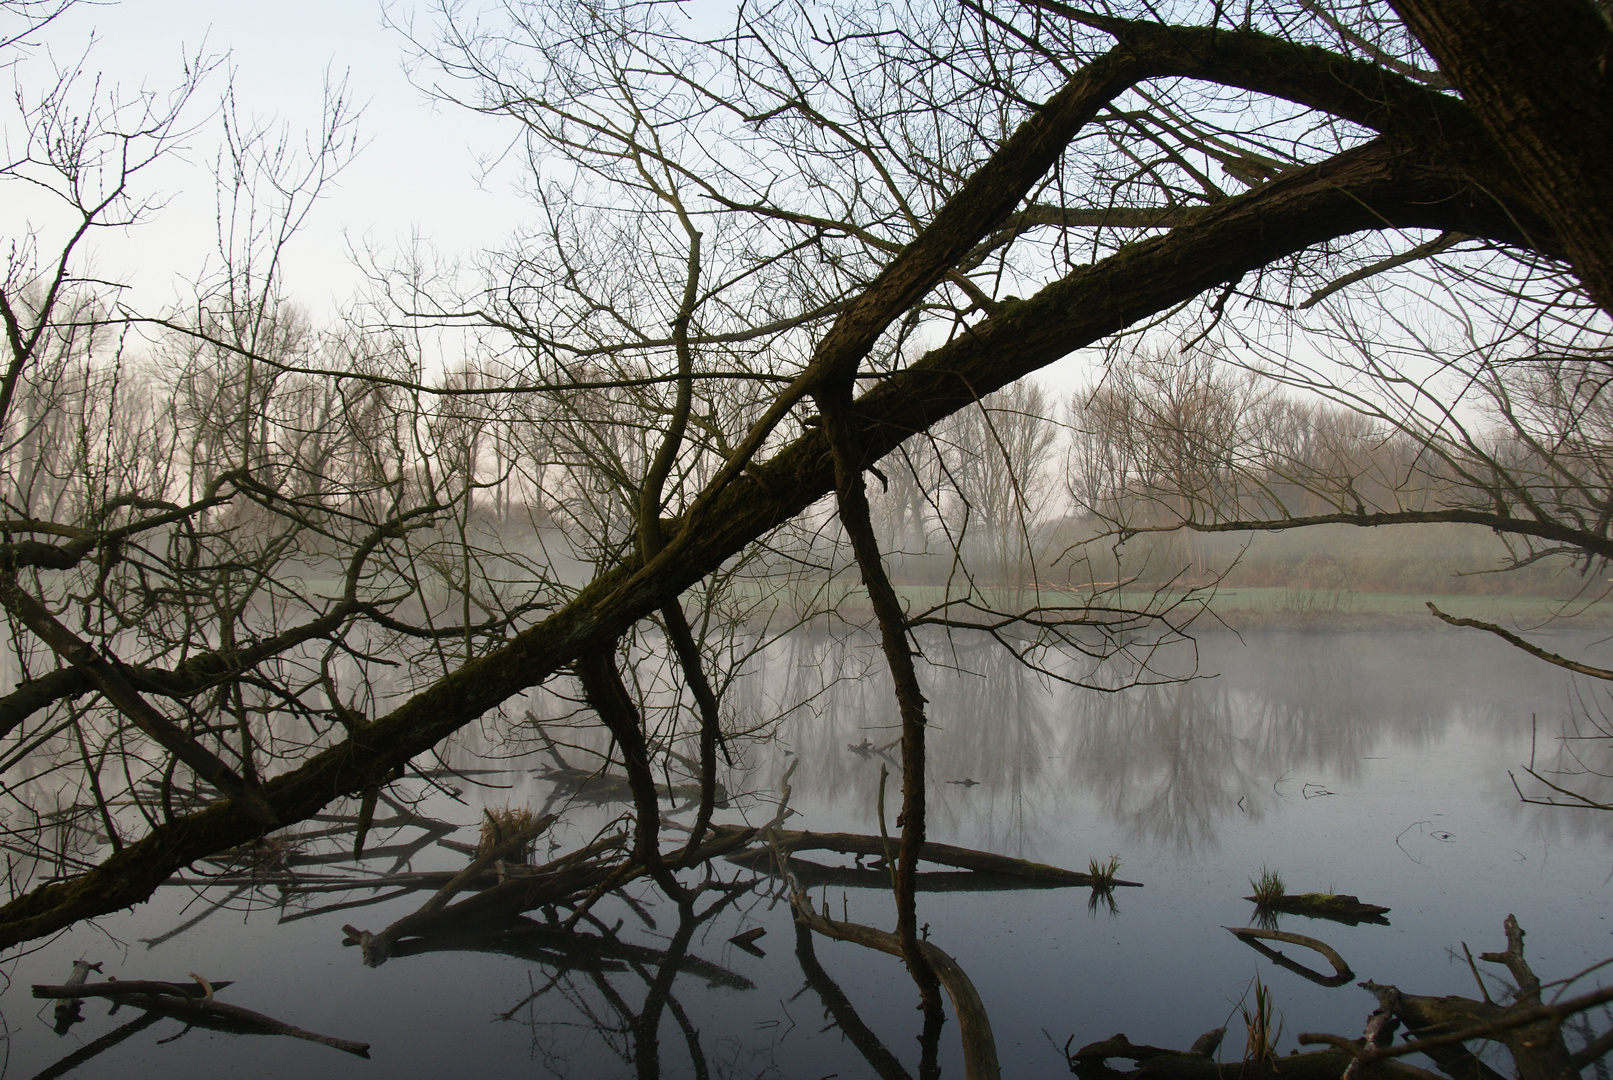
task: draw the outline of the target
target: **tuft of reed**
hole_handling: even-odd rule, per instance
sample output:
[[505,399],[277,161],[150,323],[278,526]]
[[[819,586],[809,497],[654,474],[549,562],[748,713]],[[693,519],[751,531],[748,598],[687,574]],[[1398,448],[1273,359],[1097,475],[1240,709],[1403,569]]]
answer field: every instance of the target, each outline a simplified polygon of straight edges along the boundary
[[1270,989],[1264,987],[1257,973],[1253,985],[1255,1004],[1252,1012],[1248,1006],[1246,997],[1238,1006],[1246,1027],[1246,1044],[1243,1062],[1263,1065],[1274,1064],[1277,1060],[1276,1046],[1282,1037],[1283,1029],[1281,1022],[1277,1022],[1277,1031],[1273,1033],[1274,1008]]
[[1286,887],[1279,873],[1263,866],[1259,878],[1250,878],[1250,884],[1253,891],[1253,897],[1257,907],[1273,904],[1286,895]]
[[1100,908],[1106,908],[1111,915],[1117,914],[1119,909],[1114,896],[1115,879],[1120,865],[1120,857],[1111,855],[1105,863],[1094,858],[1090,859],[1088,873],[1091,879],[1091,891],[1088,901],[1088,909],[1090,914],[1096,915]]
[[[507,839],[522,831],[530,829],[536,819],[528,807],[506,807],[499,809],[485,808],[477,845],[477,856],[491,851]],[[524,845],[517,851],[506,853],[503,861],[524,864],[529,863],[534,849],[535,838]]]

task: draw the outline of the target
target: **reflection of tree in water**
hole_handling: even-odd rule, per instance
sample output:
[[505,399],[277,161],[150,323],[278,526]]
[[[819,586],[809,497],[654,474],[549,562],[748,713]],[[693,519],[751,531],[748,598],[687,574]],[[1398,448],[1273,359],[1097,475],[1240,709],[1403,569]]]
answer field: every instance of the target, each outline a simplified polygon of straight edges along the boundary
[[[1365,759],[1428,746],[1460,724],[1465,732],[1526,745],[1529,717],[1516,711],[1520,699],[1566,703],[1563,678],[1508,650],[1480,650],[1452,635],[1396,633],[1209,635],[1200,641],[1202,678],[1105,693],[1062,684],[1030,670],[997,645],[926,641],[932,732],[933,820],[937,828],[995,850],[1027,851],[1072,819],[1072,804],[1089,797],[1131,837],[1190,851],[1214,846],[1217,823],[1231,814],[1262,816],[1279,799],[1296,796],[1306,778],[1346,784],[1359,779]],[[892,738],[894,717],[878,680],[858,680],[873,644],[855,637],[799,633],[770,651],[760,670],[774,701],[806,703],[786,730],[801,761],[798,784],[805,797],[871,820],[881,756],[847,750],[866,741],[874,750]],[[1194,658],[1187,650],[1154,659],[1163,674],[1192,675]]]
[[1249,745],[1230,731],[1230,695],[1215,683],[1192,682],[1168,687],[1147,687],[1106,699],[1084,694],[1071,702],[1075,741],[1069,752],[1072,782],[1094,795],[1112,819],[1123,824],[1129,840],[1145,839],[1189,851],[1215,845],[1215,821],[1237,809],[1241,798],[1248,812],[1257,816],[1261,811],[1253,795],[1266,781],[1255,769]]
[[1613,839],[1613,759],[1613,697],[1602,684],[1578,677],[1561,697],[1562,707],[1542,711],[1530,718],[1526,758],[1505,776],[1495,777],[1491,785],[1509,806],[1511,818],[1525,820],[1534,839],[1545,845],[1592,838]]
[[[966,650],[949,642],[944,659],[957,663],[955,672],[935,671],[931,677],[934,736],[934,774],[938,780],[975,780],[995,795],[990,800],[974,800],[984,806],[982,819],[971,824],[1008,840],[1008,850],[1023,850],[1025,839],[1036,829],[1057,826],[1039,812],[1038,794],[1048,778],[1049,758],[1058,747],[1049,681],[1026,668],[1000,647],[987,643]],[[933,820],[957,833],[970,804],[942,796],[936,800]]]
[[[662,949],[628,946],[617,940],[620,922],[614,928],[590,917],[599,935],[581,934],[534,922],[531,928],[489,936],[474,932],[460,941],[448,936],[413,951],[425,952],[459,948],[501,952],[537,962],[532,992],[500,1015],[501,1021],[522,1023],[531,1030],[533,1053],[553,1075],[571,1075],[573,1059],[592,1039],[645,1080],[662,1075],[661,1031],[668,1017],[676,1027],[696,1077],[711,1075],[700,1034],[674,990],[679,974],[692,974],[702,982],[742,989],[753,988],[749,979],[688,955],[695,932],[752,887],[747,883],[710,883],[718,898],[699,907],[699,888],[675,903],[666,901],[656,908],[664,916],[669,906],[677,913],[678,924]],[[651,932],[657,923],[646,908],[632,907]],[[551,1004],[556,999],[566,1002],[570,1017]],[[642,989],[637,1009],[632,1003]]]

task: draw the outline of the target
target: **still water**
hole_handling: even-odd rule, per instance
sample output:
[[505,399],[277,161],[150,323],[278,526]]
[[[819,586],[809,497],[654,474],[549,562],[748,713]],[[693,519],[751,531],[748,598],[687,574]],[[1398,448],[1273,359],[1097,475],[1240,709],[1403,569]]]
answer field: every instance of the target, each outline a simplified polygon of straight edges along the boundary
[[[1601,741],[1580,739],[1605,702],[1593,689],[1480,633],[1213,634],[1161,667],[1207,677],[1104,694],[1037,676],[1000,651],[955,652],[936,642],[923,675],[932,709],[930,839],[1076,868],[1118,855],[1121,878],[1144,883],[1093,906],[1087,889],[921,894],[920,919],[972,977],[990,1014],[1005,1077],[1067,1075],[1061,1048],[1125,1032],[1134,1042],[1179,1047],[1229,1021],[1256,975],[1273,991],[1288,1051],[1302,1030],[1358,1034],[1375,1000],[1352,984],[1326,989],[1271,963],[1223,928],[1250,924],[1249,879],[1270,867],[1296,892],[1338,890],[1390,908],[1389,925],[1345,926],[1284,915],[1281,928],[1321,938],[1344,955],[1358,977],[1425,994],[1475,994],[1461,949],[1501,950],[1503,917],[1518,915],[1535,971],[1551,980],[1613,954],[1613,815],[1525,804],[1517,792],[1544,793],[1523,767],[1605,802],[1611,793],[1599,777],[1562,772],[1609,759]],[[343,924],[376,931],[422,904],[430,892],[377,889],[284,895],[277,887],[170,885],[144,907],[79,927],[5,964],[3,1076],[250,1077],[634,1076],[819,1078],[918,1075],[920,1018],[911,981],[896,959],[819,937],[804,955],[777,889],[737,866],[718,864],[726,889],[707,889],[687,920],[643,882],[595,909],[612,941],[583,953],[548,938],[454,941],[368,969],[344,942]],[[728,699],[738,718],[767,723],[770,736],[739,743],[721,821],[766,821],[790,763],[794,828],[874,833],[880,766],[894,774],[895,711],[868,642],[799,632],[772,645]],[[462,828],[446,835],[382,808],[377,858],[292,866],[305,875],[461,869],[467,856],[441,843],[473,843],[483,807],[555,805],[545,751],[484,729],[454,746],[440,792],[413,781],[419,815]],[[173,1019],[125,1032],[136,1013],[91,1001],[65,1036],[54,1034],[51,1004],[30,998],[29,984],[62,981],[79,958],[118,978],[234,980],[218,997],[313,1031],[371,1043],[370,1062],[297,1040],[184,1029]],[[895,920],[887,893],[838,886],[813,892],[836,915],[890,929]],[[622,806],[573,804],[553,836],[563,850],[589,840]],[[943,1076],[962,1076],[954,1023],[939,1043]],[[1567,637],[1553,646],[1607,662],[1607,648]],[[312,835],[287,850],[307,856],[338,848]],[[727,939],[762,926],[758,957]],[[542,718],[563,710],[540,692],[528,704]],[[1241,1057],[1241,1036],[1230,1033],[1222,1057]],[[1316,956],[1288,947],[1294,959],[1328,970]]]

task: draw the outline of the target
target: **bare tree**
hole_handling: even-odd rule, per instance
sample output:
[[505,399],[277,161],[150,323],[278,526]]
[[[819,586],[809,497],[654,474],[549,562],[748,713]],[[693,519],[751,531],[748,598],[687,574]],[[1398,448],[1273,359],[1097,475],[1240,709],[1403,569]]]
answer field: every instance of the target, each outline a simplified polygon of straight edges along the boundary
[[[1057,358],[1145,329],[1186,342],[1277,340],[1303,312],[1348,306],[1363,384],[1318,378],[1383,425],[1424,433],[1418,468],[1466,486],[1461,504],[1369,510],[1351,473],[1321,519],[1471,521],[1600,560],[1610,551],[1595,427],[1609,305],[1607,56],[1613,32],[1583,0],[1335,5],[1279,0],[1164,19],[1152,8],[1027,3],[742,9],[729,31],[696,39],[661,4],[508,5],[482,24],[452,6],[416,39],[431,84],[468,107],[506,118],[525,138],[540,226],[483,259],[469,285],[412,256],[376,275],[380,296],[346,329],[300,331],[274,268],[307,199],[346,151],[337,117],[295,170],[274,152],[242,153],[271,227],[239,229],[225,281],[191,311],[161,318],[177,356],[234,356],[239,363],[192,369],[174,453],[142,473],[137,438],[83,455],[86,498],[17,506],[5,527],[3,599],[19,639],[22,685],[0,701],[9,764],[35,772],[84,768],[82,813],[107,827],[111,848],[46,852],[41,829],[13,825],[12,844],[65,870],[0,907],[0,943],[18,942],[138,901],[176,868],[352,797],[363,804],[449,736],[551,679],[605,723],[634,791],[632,842],[596,853],[571,919],[611,888],[645,874],[679,897],[680,875],[742,834],[711,826],[731,639],[709,621],[736,555],[811,577],[853,564],[889,666],[903,730],[896,936],[870,937],[902,953],[936,1017],[935,946],[918,939],[914,878],[925,837],[925,711],[910,634],[924,620],[998,636],[1088,633],[1110,649],[1144,617],[1088,592],[1069,602],[915,616],[888,572],[864,477],[894,450],[971,409],[994,423],[967,460],[1006,469],[953,487],[975,510],[1011,520],[1032,552],[1039,428],[1008,434],[995,420],[1039,411],[990,397]],[[55,185],[78,222],[55,248],[19,247],[0,297],[9,347],[0,414],[19,439],[21,389],[63,355],[79,381],[42,382],[43,417],[70,401],[97,435],[90,403],[139,402],[121,355],[94,351],[137,325],[76,270],[86,231],[139,214],[129,183],[179,132],[182,99],[70,120],[62,93],[47,91],[14,121],[28,146],[2,178]],[[1227,438],[1260,399],[1179,392],[1160,383],[1104,404],[1121,425],[1168,406],[1177,439],[1091,463],[1101,484],[1144,484],[1184,521],[1203,504],[1242,511],[1277,492]],[[1392,362],[1385,343],[1445,358],[1373,291],[1402,267],[1450,281],[1444,326],[1481,328],[1494,378],[1480,379],[1510,437],[1481,438],[1439,381]],[[663,846],[655,765],[691,735],[702,800],[691,836]],[[481,526],[501,483],[514,483],[532,514],[564,525],[522,547]],[[1309,462],[1299,425],[1274,416],[1259,437]],[[661,672],[673,705],[637,684],[640,668]],[[1282,351],[1289,382],[1305,382],[1304,350]],[[104,787],[142,793],[123,814]],[[976,1045],[970,1069],[989,1076],[990,1055]]]

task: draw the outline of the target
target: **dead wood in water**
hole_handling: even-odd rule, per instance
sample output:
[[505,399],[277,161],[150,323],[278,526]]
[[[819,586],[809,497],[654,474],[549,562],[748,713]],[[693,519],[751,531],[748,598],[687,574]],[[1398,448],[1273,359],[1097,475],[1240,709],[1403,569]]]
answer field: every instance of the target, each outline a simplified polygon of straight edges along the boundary
[[[362,946],[365,964],[373,967],[384,963],[397,939],[430,923],[455,895],[475,879],[508,855],[526,851],[534,840],[557,819],[552,814],[533,822],[529,813],[525,821],[514,826],[514,831],[501,835],[495,822],[491,844],[462,871],[448,881],[415,912],[394,922],[379,934],[344,928]],[[484,833],[484,842],[490,840]]]
[[[1208,1053],[1132,1045],[1124,1034],[1119,1034],[1066,1055],[1071,1073],[1093,1080],[1290,1080],[1339,1080],[1354,1059],[1347,1052],[1337,1049],[1292,1054],[1269,1062],[1218,1062]],[[1368,1080],[1429,1080],[1430,1074],[1395,1062],[1378,1062],[1361,1073]],[[1132,1060],[1139,1068],[1125,1072],[1107,1065],[1108,1059]]]
[[[1278,965],[1320,985],[1334,987],[1342,985],[1354,978],[1354,973],[1339,953],[1325,943],[1307,936],[1272,929],[1224,927],[1229,931],[1265,955]],[[1288,958],[1279,952],[1261,944],[1261,940],[1272,940],[1304,947],[1319,953],[1333,965],[1335,973],[1332,977],[1322,975]]]
[[1471,1039],[1486,1039],[1501,1043],[1511,1052],[1520,1080],[1555,1080],[1575,1076],[1584,1064],[1568,1051],[1561,1032],[1562,1020],[1597,1000],[1613,1000],[1613,992],[1605,991],[1547,1005],[1541,1000],[1541,983],[1524,958],[1524,932],[1513,915],[1508,914],[1503,926],[1508,948],[1502,952],[1480,954],[1482,960],[1504,966],[1517,986],[1512,1004],[1504,1006],[1487,999],[1480,1001],[1457,996],[1436,997],[1404,994],[1396,988],[1368,982],[1361,985],[1377,996],[1381,1006],[1405,1024],[1409,1033],[1436,1050],[1466,1051],[1462,1044]]
[[215,990],[231,985],[229,981],[212,982],[193,975],[194,983],[165,982],[144,980],[114,980],[91,984],[34,985],[32,991],[35,998],[70,998],[103,997],[138,1008],[179,1019],[188,1025],[241,1034],[281,1035],[317,1043],[365,1058],[369,1058],[369,1044],[311,1032],[239,1006],[217,1001],[213,997]]
[[[982,871],[947,870],[915,874],[915,889],[921,893],[988,892],[1054,889],[1084,886],[1085,883],[1029,879],[1016,875]],[[792,856],[786,856],[786,868],[806,890],[824,887],[890,891],[889,869],[880,866],[832,866]],[[727,862],[766,873],[773,869],[774,857],[767,849],[754,848],[727,856]]]
[[1328,920],[1352,926],[1362,923],[1390,925],[1385,915],[1391,910],[1384,906],[1362,903],[1355,895],[1323,893],[1290,894],[1263,900],[1253,895],[1244,898],[1254,903],[1261,912],[1278,912]]
[[[1576,1080],[1579,1070],[1613,1049],[1613,1033],[1591,1038],[1577,1055],[1566,1050],[1561,1027],[1568,1018],[1613,1001],[1613,988],[1542,1003],[1540,981],[1523,958],[1523,930],[1509,914],[1505,924],[1508,947],[1504,952],[1482,954],[1482,959],[1505,966],[1519,986],[1513,1002],[1505,1007],[1489,999],[1478,1001],[1457,996],[1434,997],[1402,994],[1397,988],[1368,982],[1358,984],[1378,997],[1379,1008],[1369,1017],[1364,1038],[1318,1033],[1299,1034],[1300,1045],[1326,1045],[1332,1049],[1292,1054],[1267,1063],[1216,1063],[1200,1045],[1183,1052],[1133,1044],[1122,1034],[1069,1052],[1067,1041],[1064,1051],[1071,1071],[1085,1077],[1143,1080],[1351,1080],[1376,1077],[1428,1080],[1435,1075],[1394,1060],[1414,1052],[1431,1058],[1451,1080],[1504,1080],[1501,1074],[1477,1059],[1465,1044],[1476,1040],[1498,1043],[1512,1054],[1519,1080]],[[1226,928],[1258,949],[1263,938],[1303,945],[1326,955],[1341,975],[1349,970],[1339,955],[1324,944],[1301,935],[1247,928]],[[1113,1069],[1106,1062],[1113,1057],[1133,1061],[1140,1067],[1127,1073]],[[1397,1022],[1406,1025],[1408,1042],[1396,1045],[1391,1038]],[[1599,964],[1555,985],[1567,986],[1598,968]]]
[[834,1024],[855,1047],[882,1080],[911,1080],[910,1076],[897,1058],[862,1019],[844,991],[828,974],[817,959],[813,946],[812,931],[805,923],[796,922],[796,955],[808,983],[818,995]]
[[[631,855],[624,859],[613,857],[634,842],[626,833],[614,833],[543,866],[508,874],[504,880],[450,905],[451,896],[486,878],[491,861],[486,855],[449,879],[432,901],[378,933],[344,926],[348,943],[362,945],[367,965],[378,966],[391,955],[401,938],[441,933],[447,928],[509,918],[546,904],[575,904],[573,921],[604,891],[614,890],[651,873],[648,866]],[[752,841],[762,829],[714,825],[709,838],[691,858],[663,863],[666,869],[709,863]],[[545,828],[549,818],[537,823]]]
[[129,995],[163,995],[200,1000],[209,994],[234,984],[231,980],[208,981],[205,987],[199,982],[174,982],[143,980],[113,980],[96,983],[36,984],[32,988],[34,998],[66,1000],[100,997],[116,999]]
[[472,952],[496,954],[546,964],[562,970],[626,971],[669,964],[680,974],[690,975],[710,986],[738,990],[753,990],[756,984],[746,976],[701,957],[681,953],[669,960],[668,951],[621,940],[606,933],[572,930],[520,916],[474,924],[447,924],[421,936],[405,938],[394,945],[389,957],[396,959],[445,952]]
[[74,1070],[87,1061],[124,1041],[133,1035],[163,1019],[163,1013],[148,1011],[137,1018],[103,1035],[68,1055],[34,1076],[32,1080],[53,1080]]
[[[1098,879],[1089,874],[1017,858],[927,841],[919,850],[918,860],[979,872],[998,874],[1041,885],[1091,887],[1099,884]],[[885,841],[879,836],[845,833],[819,833],[776,829],[771,832],[781,853],[788,854],[801,851],[819,850],[880,858],[885,854]],[[735,862],[760,858],[767,849],[756,848],[731,858]],[[733,835],[738,826],[713,825],[713,832],[724,835]],[[1115,886],[1142,887],[1139,882],[1117,880],[1107,883]]]
[[[59,1036],[65,1034],[74,1024],[82,1019],[78,999],[64,998],[58,1000],[54,1009],[54,1031]],[[92,964],[81,959],[73,962],[71,972],[64,986],[81,986],[85,984],[88,975],[91,971],[100,972],[103,966],[99,962]]]

